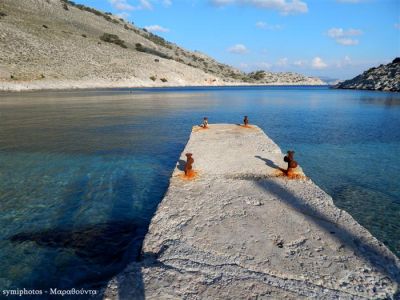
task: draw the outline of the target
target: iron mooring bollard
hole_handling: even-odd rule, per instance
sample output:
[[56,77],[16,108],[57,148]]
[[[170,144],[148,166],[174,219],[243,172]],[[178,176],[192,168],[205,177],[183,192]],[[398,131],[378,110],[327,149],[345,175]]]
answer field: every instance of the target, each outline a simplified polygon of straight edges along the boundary
[[248,116],[244,116],[244,120],[243,121],[245,126],[248,126],[249,123]]
[[203,128],[208,128],[208,119],[209,118],[205,117],[203,119],[203,125],[202,123]]
[[193,171],[192,170],[192,166],[194,162],[194,159],[192,157],[192,153],[186,153],[187,160],[184,170],[186,176],[190,176],[191,175]]
[[294,160],[294,157],[295,151],[287,151],[287,155],[284,157],[284,161],[288,163],[287,172],[286,170],[287,175],[290,175],[291,171],[297,167],[298,165],[297,161]]

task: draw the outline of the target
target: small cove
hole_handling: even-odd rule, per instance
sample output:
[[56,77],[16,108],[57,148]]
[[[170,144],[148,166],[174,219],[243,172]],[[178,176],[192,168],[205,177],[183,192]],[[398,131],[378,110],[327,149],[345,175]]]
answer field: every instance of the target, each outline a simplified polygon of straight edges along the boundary
[[131,89],[43,92],[0,94],[0,203],[2,213],[0,217],[1,234],[0,245],[0,288],[99,287],[129,261],[133,260],[153,214],[168,186],[169,177],[194,125],[207,115],[210,123],[240,123],[245,115],[249,116],[250,122],[258,125],[284,150],[295,149],[297,160],[310,178],[332,196],[337,206],[344,209],[396,254],[400,255],[400,164],[400,94],[365,91],[333,90],[323,87],[235,87],[231,88],[199,88]]

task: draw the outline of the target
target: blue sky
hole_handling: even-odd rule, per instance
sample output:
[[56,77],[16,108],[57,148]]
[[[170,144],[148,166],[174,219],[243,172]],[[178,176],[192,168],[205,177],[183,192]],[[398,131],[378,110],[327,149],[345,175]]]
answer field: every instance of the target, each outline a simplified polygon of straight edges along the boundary
[[224,63],[234,66],[246,72],[261,69],[272,71],[292,71],[310,75],[344,79],[352,77],[370,67],[389,62],[400,55],[400,0],[202,0],[76,0],[75,2],[119,15],[138,26],[147,28],[157,34],[187,49],[201,51]]

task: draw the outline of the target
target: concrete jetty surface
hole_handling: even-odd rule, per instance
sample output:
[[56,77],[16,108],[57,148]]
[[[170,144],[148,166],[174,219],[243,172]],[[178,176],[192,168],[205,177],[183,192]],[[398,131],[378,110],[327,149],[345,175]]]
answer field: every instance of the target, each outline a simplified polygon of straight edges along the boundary
[[[194,127],[189,141],[171,178],[169,188],[152,221],[143,245],[141,261],[132,263],[121,273],[110,281],[104,295],[106,299],[306,299],[397,299],[399,295],[400,260],[348,214],[334,205],[332,198],[306,177],[293,179],[281,176],[279,169],[286,167],[281,149],[256,126],[249,128],[237,125],[219,124],[206,129]],[[196,176],[190,180],[182,176],[186,152],[193,153]]]

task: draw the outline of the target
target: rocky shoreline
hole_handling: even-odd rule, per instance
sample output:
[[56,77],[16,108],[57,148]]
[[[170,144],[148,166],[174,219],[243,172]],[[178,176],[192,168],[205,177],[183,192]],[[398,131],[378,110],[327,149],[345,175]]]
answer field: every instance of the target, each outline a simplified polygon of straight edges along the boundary
[[400,92],[400,58],[396,58],[390,63],[385,65],[381,65],[377,67],[370,68],[370,69],[352,79],[341,82],[334,86],[334,88],[341,89],[349,89],[372,90],[385,91],[396,92]]
[[171,82],[163,84],[150,83],[133,80],[122,80],[113,82],[101,80],[79,81],[72,81],[62,81],[20,82],[0,82],[0,92],[13,92],[36,91],[76,90],[97,89],[128,88],[132,89],[139,88],[170,88],[177,87],[175,88],[184,87],[227,87],[250,86],[325,86],[325,84],[302,82],[295,83],[291,82],[263,83],[258,84],[243,82],[216,82],[205,84],[202,82],[189,82],[191,81],[183,82]]

